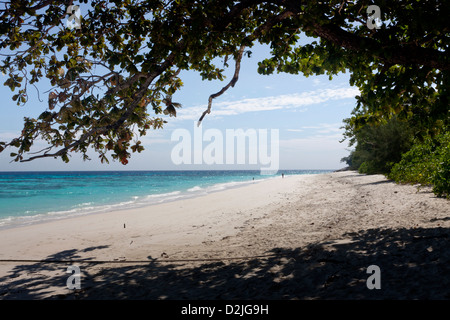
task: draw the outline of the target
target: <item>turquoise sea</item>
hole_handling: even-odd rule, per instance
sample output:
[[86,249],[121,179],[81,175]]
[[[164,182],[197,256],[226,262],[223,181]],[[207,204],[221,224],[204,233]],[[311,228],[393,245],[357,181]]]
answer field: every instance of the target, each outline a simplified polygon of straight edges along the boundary
[[51,219],[58,219],[78,215],[96,213],[138,207],[195,196],[251,183],[255,180],[280,177],[282,173],[286,175],[299,174],[317,174],[329,172],[331,170],[294,170],[280,171],[274,176],[260,175],[260,171],[215,171],[107,171],[65,172],[0,172],[0,228],[5,228],[35,223]]

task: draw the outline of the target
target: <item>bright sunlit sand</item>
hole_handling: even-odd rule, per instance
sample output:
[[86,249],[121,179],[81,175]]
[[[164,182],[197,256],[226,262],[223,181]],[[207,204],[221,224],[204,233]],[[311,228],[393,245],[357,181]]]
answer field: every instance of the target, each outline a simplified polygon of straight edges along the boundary
[[[436,197],[426,189],[419,190],[414,186],[393,184],[380,175],[368,176],[348,171],[328,174],[291,176],[256,182],[250,185],[197,197],[135,209],[84,216],[0,231],[1,242],[0,259],[0,295],[2,299],[80,298],[99,299],[342,299],[366,298],[373,299],[450,298],[448,273],[450,266],[450,202]],[[367,267],[377,265],[381,273],[381,289],[367,289]],[[67,267],[77,265],[81,272],[80,289],[67,289]]]

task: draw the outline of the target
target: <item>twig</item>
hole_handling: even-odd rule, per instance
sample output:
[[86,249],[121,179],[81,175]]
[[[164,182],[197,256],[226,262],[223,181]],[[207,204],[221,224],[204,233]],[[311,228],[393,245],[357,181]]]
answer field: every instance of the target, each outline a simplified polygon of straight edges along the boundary
[[238,80],[240,70],[240,66],[245,47],[246,46],[242,45],[239,50],[238,55],[236,59],[235,70],[233,77],[227,85],[222,88],[219,92],[210,95],[210,96],[208,100],[208,106],[206,110],[203,113],[198,122],[197,126],[200,126],[202,121],[205,116],[211,112],[212,102],[212,100],[223,94],[223,93],[231,87],[235,87],[234,86]]
[[[238,80],[241,62],[245,47],[244,45],[241,45],[236,58],[235,72],[233,77],[229,83],[218,92],[209,96],[208,103],[208,107],[203,113],[198,122],[197,126],[201,126],[201,122],[205,116],[211,112],[212,100],[217,97],[223,94],[227,90],[231,87],[233,87]],[[272,19],[267,21],[262,25],[255,30],[252,34],[248,36],[246,40],[251,42],[263,33],[268,31],[272,27],[276,24],[293,15],[293,12],[286,10],[288,11],[284,11]]]

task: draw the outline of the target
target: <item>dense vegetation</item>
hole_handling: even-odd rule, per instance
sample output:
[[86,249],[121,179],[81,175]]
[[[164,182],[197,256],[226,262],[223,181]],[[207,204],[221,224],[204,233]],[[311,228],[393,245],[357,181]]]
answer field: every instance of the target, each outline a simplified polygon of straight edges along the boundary
[[351,146],[355,146],[348,157],[343,158],[342,161],[347,163],[350,169],[357,170],[361,173],[370,174],[384,174],[389,178],[400,183],[418,184],[432,187],[435,194],[444,197],[450,197],[450,133],[446,128],[442,128],[438,134],[423,136],[417,135],[417,128],[406,122],[394,117],[378,125],[365,125],[356,130],[352,130],[349,126],[350,119],[346,119],[347,127],[347,135]]
[[[351,152],[349,156],[343,159],[351,168],[367,174],[388,173],[394,164],[400,161],[403,153],[410,149],[412,142],[412,137],[413,131],[406,122],[400,121],[395,117],[385,121],[381,124],[377,125],[369,125],[363,126],[357,130],[352,131],[347,128],[347,134],[349,137],[351,146],[355,145],[355,149]],[[350,119],[346,119],[347,127]]]
[[396,163],[392,168],[388,176],[392,179],[398,182],[427,185],[431,185],[435,194],[441,196],[450,197],[450,132],[444,132],[433,138],[428,137],[423,141],[417,141],[408,152],[404,153],[400,162]]

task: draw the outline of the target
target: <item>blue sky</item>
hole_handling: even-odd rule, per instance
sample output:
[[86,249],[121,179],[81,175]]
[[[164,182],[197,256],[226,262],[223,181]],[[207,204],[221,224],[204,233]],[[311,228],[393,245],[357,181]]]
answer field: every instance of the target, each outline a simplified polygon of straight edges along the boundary
[[[355,96],[359,91],[348,84],[349,74],[336,75],[331,82],[326,75],[307,78],[301,75],[277,74],[266,76],[257,74],[257,63],[269,55],[269,49],[260,45],[251,48],[252,54],[250,58],[245,56],[242,62],[239,80],[234,88],[230,88],[226,93],[214,100],[211,114],[207,115],[203,122],[203,130],[217,129],[223,132],[228,129],[257,129],[279,130],[279,169],[336,169],[346,166],[339,160],[348,154],[348,144],[339,142],[342,138],[342,120],[349,117],[356,103]],[[73,154],[69,163],[65,164],[59,159],[40,159],[27,163],[11,163],[9,154],[13,149],[6,149],[0,156],[0,171],[43,170],[148,170],[259,169],[251,165],[175,165],[171,159],[171,151],[178,142],[171,140],[171,135],[175,129],[184,128],[192,132],[196,122],[206,107],[209,95],[218,91],[225,85],[229,78],[224,81],[202,81],[200,76],[194,72],[185,72],[180,74],[184,84],[183,88],[173,96],[173,101],[181,103],[183,107],[177,110],[177,118],[165,116],[168,122],[164,129],[151,132],[141,140],[146,150],[139,154],[133,154],[128,165],[124,166],[118,162],[111,161],[109,165],[101,164],[93,152],[91,161],[82,161],[80,154]],[[35,93],[24,107],[17,106],[11,98],[14,93],[2,85],[0,92],[2,98],[0,124],[0,141],[8,140],[21,131],[24,116],[36,116],[48,107],[46,94],[40,93],[43,102],[39,102]],[[3,84],[6,76],[0,75]],[[229,70],[230,77],[234,70]]]

